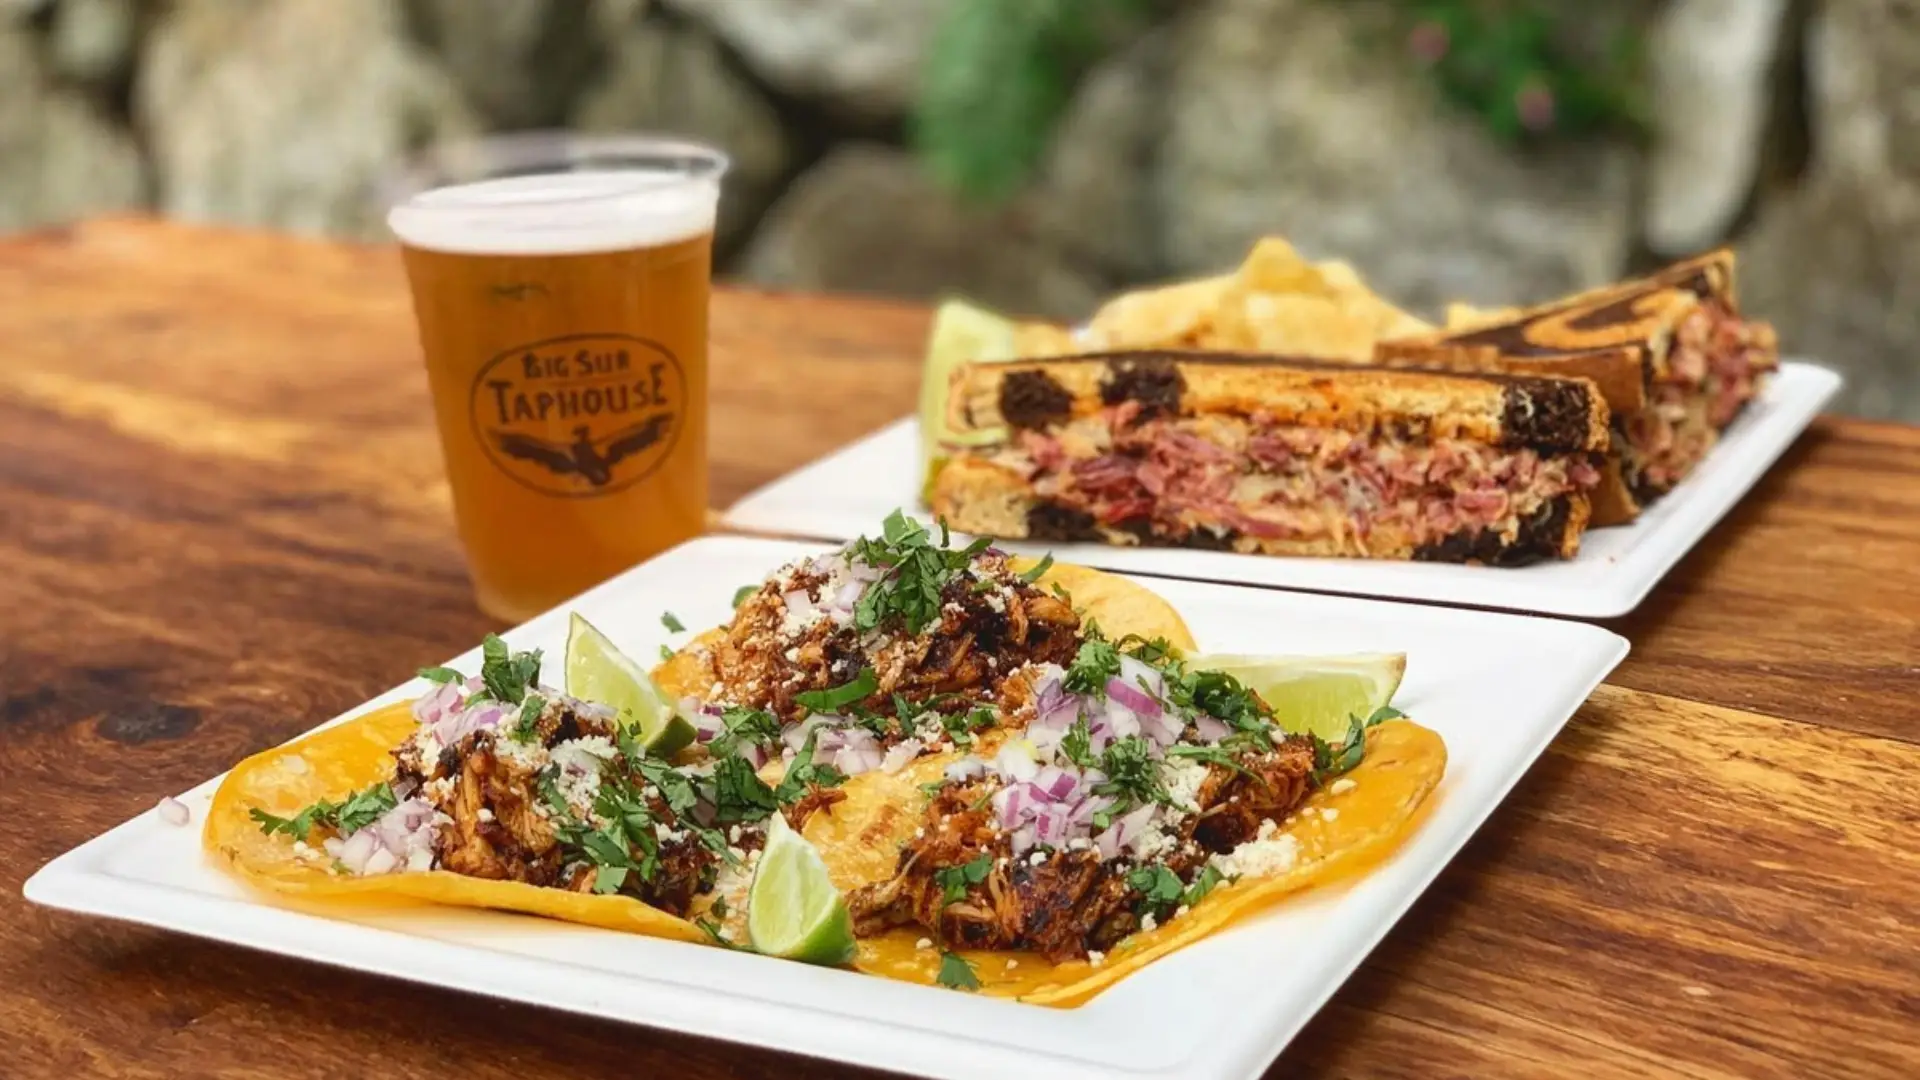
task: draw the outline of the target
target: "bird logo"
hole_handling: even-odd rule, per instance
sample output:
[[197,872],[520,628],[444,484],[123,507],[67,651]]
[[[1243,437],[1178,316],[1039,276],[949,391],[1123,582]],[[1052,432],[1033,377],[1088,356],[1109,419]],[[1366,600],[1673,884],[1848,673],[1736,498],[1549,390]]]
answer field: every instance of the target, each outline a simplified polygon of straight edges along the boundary
[[541,466],[558,477],[578,476],[595,488],[604,488],[613,481],[615,466],[650,447],[666,436],[673,414],[664,412],[596,439],[587,425],[572,428],[573,439],[564,443],[509,430],[493,429],[489,433],[499,451],[504,455]]

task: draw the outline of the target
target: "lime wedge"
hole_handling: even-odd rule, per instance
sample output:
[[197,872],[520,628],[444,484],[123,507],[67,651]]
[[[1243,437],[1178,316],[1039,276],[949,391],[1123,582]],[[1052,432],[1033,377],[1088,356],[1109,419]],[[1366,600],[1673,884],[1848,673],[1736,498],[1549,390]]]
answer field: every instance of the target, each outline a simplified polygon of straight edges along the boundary
[[643,670],[576,612],[571,617],[565,660],[565,690],[570,696],[617,709],[621,724],[633,731],[642,749],[652,756],[669,757],[692,742],[696,733],[690,722],[678,715]]
[[976,445],[997,441],[1005,434],[999,431],[984,431],[961,434],[948,430],[946,418],[949,381],[955,369],[968,361],[1014,359],[1015,346],[1015,323],[1001,316],[958,300],[947,300],[936,312],[924,362],[919,408],[923,467],[929,482],[944,447]]
[[818,851],[798,833],[788,827],[782,815],[776,812],[770,819],[767,842],[759,858],[749,892],[747,926],[751,943],[763,954],[810,963],[836,965],[849,962],[856,951],[847,904],[832,883],[827,868]]
[[1232,675],[1259,694],[1274,710],[1276,722],[1288,733],[1310,733],[1335,744],[1345,740],[1353,716],[1364,721],[1393,698],[1405,673],[1405,653],[1334,656],[1279,656],[1195,655],[1186,661],[1190,670],[1218,670]]

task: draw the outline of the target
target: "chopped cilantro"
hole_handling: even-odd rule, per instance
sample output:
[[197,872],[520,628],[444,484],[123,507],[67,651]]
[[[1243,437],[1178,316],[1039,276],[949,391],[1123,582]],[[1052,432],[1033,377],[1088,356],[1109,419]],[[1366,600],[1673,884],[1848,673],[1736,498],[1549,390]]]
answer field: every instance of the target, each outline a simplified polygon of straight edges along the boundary
[[979,981],[971,965],[958,954],[942,951],[940,966],[936,976],[936,983],[942,987],[967,991],[977,991],[980,987]]
[[1151,745],[1144,736],[1135,735],[1113,740],[1101,755],[1099,768],[1108,778],[1092,787],[1093,794],[1118,798],[1125,804],[1136,805],[1154,802],[1168,802],[1170,798],[1160,781],[1157,761],[1152,756]]
[[521,704],[521,710],[509,734],[516,742],[527,743],[533,741],[537,734],[537,722],[545,707],[545,700],[539,695],[530,693],[525,696]]
[[662,644],[659,649],[659,654],[662,661],[671,661],[675,655],[675,651],[669,646]]
[[731,603],[732,608],[737,609],[750,597],[760,590],[763,586],[756,584],[750,584],[741,587],[735,591]]
[[[695,926],[705,934],[713,944],[729,949],[751,951],[748,946],[732,941],[723,934],[720,924],[712,919],[706,918],[694,919]],[[720,902],[716,902],[715,907],[716,912],[723,906]]]
[[604,865],[597,868],[593,888],[594,892],[602,894],[617,893],[629,874],[629,867],[617,865]]
[[780,734],[780,726],[776,717],[766,711],[741,707],[729,707],[722,712],[723,732],[708,744],[708,753],[717,758],[737,755],[741,744],[765,747]]
[[728,914],[728,906],[725,897],[716,897],[709,909],[709,913],[714,919],[724,920]]
[[1120,650],[1156,668],[1162,668],[1168,664],[1178,662],[1178,652],[1165,637],[1157,637],[1149,639],[1131,633],[1117,643]]
[[342,803],[320,800],[300,811],[291,818],[281,818],[257,808],[249,809],[249,817],[259,824],[265,836],[283,832],[301,843],[308,840],[315,826],[331,828],[343,836],[349,835],[369,825],[397,805],[397,798],[388,783],[380,782],[350,796]]
[[918,789],[930,800],[938,796],[947,782],[943,779],[938,779],[917,785]]
[[942,589],[972,562],[991,542],[982,537],[957,552],[949,547],[950,535],[943,521],[938,545],[923,525],[897,509],[884,520],[880,539],[860,538],[847,548],[850,558],[884,571],[883,576],[864,589],[855,605],[854,626],[861,631],[872,630],[892,618],[898,618],[910,634],[919,634],[939,618]]
[[659,791],[662,799],[677,819],[687,817],[699,800],[691,781],[683,774],[665,762],[655,758],[643,758],[630,763],[641,775]]
[[1091,736],[1088,724],[1084,717],[1078,717],[1073,723],[1063,737],[1060,746],[1061,753],[1072,763],[1082,768],[1095,767],[1096,761],[1090,747]]
[[1050,583],[1050,590],[1054,596],[1064,602],[1071,602],[1071,597],[1067,590],[1058,582]]
[[1344,774],[1360,764],[1365,754],[1365,733],[1369,725],[1356,716],[1351,716],[1348,733],[1340,743],[1330,743],[1310,733],[1314,762],[1311,778],[1315,785],[1319,785]]
[[1383,705],[1374,711],[1364,722],[1364,726],[1369,729],[1387,721],[1407,718],[1406,714],[1390,705]]
[[686,628],[679,618],[671,611],[664,611],[661,616],[661,623],[671,633],[682,633]]
[[543,652],[537,649],[526,652],[510,653],[504,639],[489,633],[483,641],[483,662],[481,676],[487,696],[506,704],[520,704],[528,691],[537,684]]
[[550,765],[540,771],[536,779],[536,790],[541,800],[556,817],[566,819],[570,814],[570,807],[558,787],[559,765]]
[[1127,876],[1127,885],[1141,894],[1146,903],[1157,909],[1163,909],[1176,906],[1183,896],[1185,888],[1181,880],[1173,871],[1163,864],[1157,863],[1132,870]]
[[1220,884],[1231,880],[1210,862],[1205,864],[1191,885],[1187,887],[1180,899],[1181,904],[1188,907],[1195,906]]
[[779,785],[772,791],[779,805],[791,805],[804,796],[811,787],[831,788],[839,785],[847,779],[837,768],[827,763],[814,761],[814,750],[820,728],[816,726],[809,731],[802,746],[789,766]]
[[438,684],[463,683],[466,677],[456,669],[447,666],[422,667],[417,671],[417,676]]
[[842,708],[862,700],[874,693],[878,686],[877,676],[871,667],[864,667],[852,681],[837,687],[795,694],[793,699],[796,704],[819,713],[833,713]]
[[957,902],[964,898],[970,886],[979,884],[985,881],[991,870],[994,861],[992,855],[983,853],[969,862],[958,866],[935,870],[932,876],[935,884],[943,889],[943,906]]
[[941,725],[956,746],[967,746],[971,744],[973,731],[992,727],[997,723],[998,715],[991,706],[980,705],[963,714],[940,714]]
[[1217,765],[1249,777],[1265,788],[1268,784],[1265,778],[1249,770],[1236,759],[1231,748],[1225,745],[1208,746],[1176,745],[1166,751],[1167,756],[1198,761],[1206,764]]
[[1040,561],[1027,570],[1018,574],[1021,580],[1030,584],[1040,579],[1054,564],[1053,555],[1049,552],[1044,555]]
[[1120,672],[1120,654],[1111,643],[1090,637],[1082,643],[1063,680],[1064,687],[1071,693],[1086,695],[1104,695],[1108,680]]
[[752,767],[744,758],[735,756],[718,759],[713,772],[714,791],[712,801],[715,807],[714,821],[719,824],[763,821],[779,808],[779,803],[772,788],[759,778]]

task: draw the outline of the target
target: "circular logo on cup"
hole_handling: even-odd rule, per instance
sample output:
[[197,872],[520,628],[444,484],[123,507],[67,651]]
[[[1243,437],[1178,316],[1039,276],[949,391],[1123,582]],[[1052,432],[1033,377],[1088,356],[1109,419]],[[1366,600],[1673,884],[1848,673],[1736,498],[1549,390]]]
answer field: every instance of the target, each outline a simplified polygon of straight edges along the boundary
[[475,377],[469,407],[474,431],[490,461],[519,483],[544,493],[564,497],[592,497],[621,491],[652,473],[673,450],[685,412],[686,384],[676,356],[656,342],[626,334],[585,334],[550,339],[512,348],[492,358]]

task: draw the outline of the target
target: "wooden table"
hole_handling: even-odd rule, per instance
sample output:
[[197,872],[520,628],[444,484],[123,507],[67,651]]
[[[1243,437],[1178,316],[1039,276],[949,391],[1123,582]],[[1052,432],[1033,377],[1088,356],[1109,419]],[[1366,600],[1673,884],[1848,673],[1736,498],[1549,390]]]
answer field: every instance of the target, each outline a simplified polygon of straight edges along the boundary
[[[57,853],[469,645],[491,625],[471,604],[453,533],[398,261],[391,251],[137,221],[108,221],[0,242],[0,1074],[10,1077],[808,1077],[846,1074],[826,1064],[445,993],[26,906],[19,884]],[[1275,1067],[1275,1075],[1359,1077],[1920,1076],[1920,484],[1920,429],[1823,419],[1634,616],[1617,624],[1635,649],[1480,834]],[[926,311],[865,300],[724,291],[714,305],[715,500],[720,504],[909,410]]]

